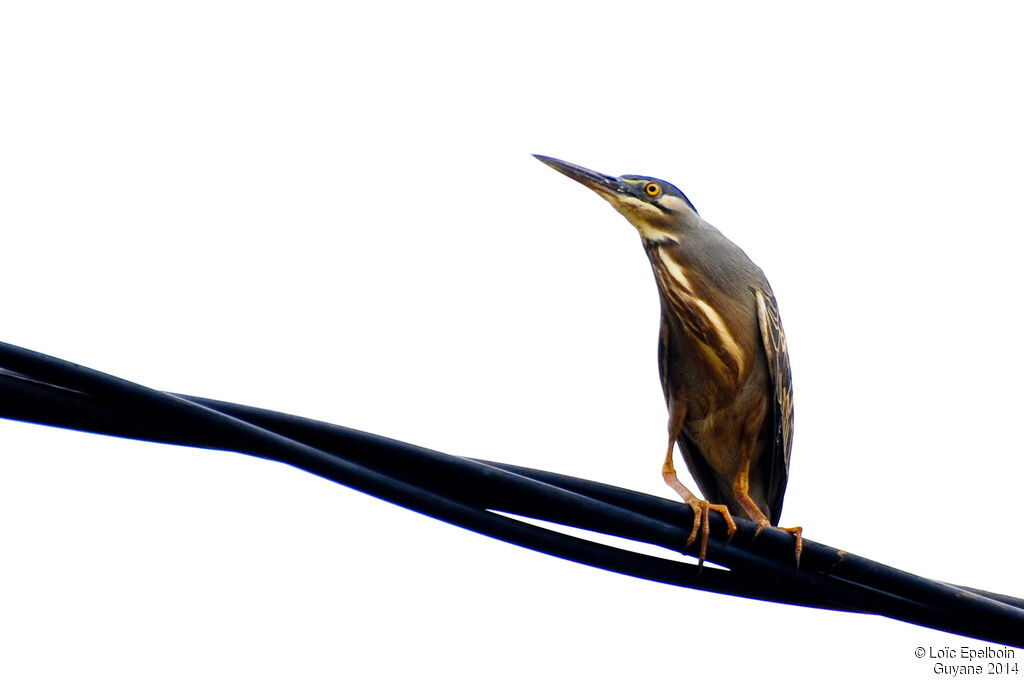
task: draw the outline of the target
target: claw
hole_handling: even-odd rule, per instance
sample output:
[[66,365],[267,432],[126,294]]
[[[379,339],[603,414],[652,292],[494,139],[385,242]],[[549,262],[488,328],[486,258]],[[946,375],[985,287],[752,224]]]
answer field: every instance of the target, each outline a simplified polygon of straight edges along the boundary
[[692,498],[686,501],[694,511],[693,527],[686,543],[687,548],[694,543],[700,530],[701,536],[701,542],[698,557],[698,568],[702,568],[706,556],[708,541],[710,534],[710,524],[708,520],[708,515],[711,510],[719,512],[727,522],[727,543],[738,529],[726,505],[711,504],[705,500],[697,498]]
[[781,527],[777,527],[782,531],[795,535],[795,558],[796,568],[799,569],[801,555],[803,546],[802,539],[802,527],[793,527],[789,528]]
[[767,518],[761,517],[756,520],[757,522],[757,527],[754,534],[753,538],[755,539],[762,533],[764,529],[771,526],[770,522]]
[[[800,559],[802,551],[802,527],[793,527],[789,528],[783,527],[776,527],[777,529],[791,534],[795,536],[795,558],[796,568],[799,569]],[[757,528],[754,534],[755,539],[761,534],[764,529],[771,526],[767,518],[762,517],[757,520]]]

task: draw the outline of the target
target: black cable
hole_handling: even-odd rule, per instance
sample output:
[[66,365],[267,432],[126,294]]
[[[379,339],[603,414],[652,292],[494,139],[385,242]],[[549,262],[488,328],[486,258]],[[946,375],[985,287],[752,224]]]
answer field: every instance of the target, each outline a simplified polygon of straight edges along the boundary
[[[1024,646],[1024,609],[1016,598],[934,582],[806,540],[801,570],[792,566],[792,537],[770,530],[752,542],[754,523],[737,519],[740,529],[729,546],[713,539],[708,560],[728,566],[729,571],[653,557],[570,536],[499,514],[495,511],[562,524],[683,551],[693,513],[687,505],[607,485],[548,472],[451,456],[346,428],[256,408],[195,397],[163,393],[51,357],[0,343],[0,392],[0,417],[152,441],[236,451],[284,462],[383,499],[478,532],[559,557],[642,578],[699,589],[791,604],[878,614],[995,642]],[[716,536],[724,535],[724,521],[712,514],[712,529]]]
[[[242,450],[240,445],[230,446],[217,442],[218,432],[207,430],[204,437],[182,436],[183,428],[167,431],[172,433],[163,438],[145,422],[152,420],[148,413],[138,412],[124,419],[132,421],[130,427],[122,427],[117,421],[117,409],[74,391],[58,390],[46,395],[52,386],[0,373],[0,415],[24,421],[53,425],[117,436],[128,436],[149,441],[197,446],[203,448],[224,448],[230,450]],[[653,580],[729,593],[732,588],[747,589],[760,600],[771,596],[754,581],[748,586],[734,581],[724,590],[716,585],[718,579],[729,572],[716,572],[707,582],[693,582],[697,570],[692,565],[652,557],[643,568],[661,575]],[[282,461],[362,490],[367,490],[352,480],[345,481],[329,472],[317,472],[317,468],[302,461],[285,461],[283,456],[249,450],[250,454]],[[594,565],[647,578],[654,578],[614,564],[594,562]],[[592,563],[584,554],[581,559],[537,546],[529,547],[579,561]],[[445,519],[461,526],[466,524],[436,512],[414,508],[432,516]],[[525,545],[529,544],[499,534],[493,529],[482,533]],[[35,406],[42,403],[47,404],[45,416],[34,416]],[[677,527],[666,527],[669,531],[678,533],[674,540],[682,541],[683,531]],[[464,487],[465,493],[473,493],[473,487]],[[369,440],[380,439],[358,432]],[[804,603],[801,597],[793,603]],[[382,493],[384,500],[393,500]],[[519,509],[506,507],[507,512]],[[636,553],[619,551],[631,556]],[[447,487],[453,480],[445,480]],[[671,573],[663,571],[670,566]],[[433,475],[435,481],[442,478]]]
[[[157,392],[89,369],[0,343],[0,364],[22,375],[0,374],[0,416],[39,423],[132,438],[238,451],[287,463],[377,497],[475,531],[550,554],[632,575],[632,569],[619,558],[636,554],[576,538],[565,544],[567,536],[458,502],[305,445],[173,395]],[[641,577],[718,592],[749,591],[759,599],[770,595],[754,581],[746,585],[728,576],[729,572],[710,572],[696,583],[696,569],[691,565],[651,557],[639,565]],[[687,532],[676,526],[649,523],[641,518],[636,521],[664,533],[661,540],[667,544],[683,543]],[[63,378],[61,387],[54,387],[51,381]],[[573,496],[572,500],[586,504],[588,499]],[[181,418],[190,410],[195,420]],[[516,476],[494,472],[507,480]],[[370,440],[388,441],[360,433]],[[170,434],[163,436],[155,434],[159,429]]]

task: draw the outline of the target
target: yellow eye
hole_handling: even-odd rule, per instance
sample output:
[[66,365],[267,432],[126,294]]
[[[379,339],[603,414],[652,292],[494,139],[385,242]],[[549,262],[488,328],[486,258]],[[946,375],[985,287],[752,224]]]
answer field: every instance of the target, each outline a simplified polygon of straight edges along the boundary
[[658,184],[653,182],[649,182],[644,188],[645,193],[649,196],[653,198],[658,196],[661,192],[661,188]]

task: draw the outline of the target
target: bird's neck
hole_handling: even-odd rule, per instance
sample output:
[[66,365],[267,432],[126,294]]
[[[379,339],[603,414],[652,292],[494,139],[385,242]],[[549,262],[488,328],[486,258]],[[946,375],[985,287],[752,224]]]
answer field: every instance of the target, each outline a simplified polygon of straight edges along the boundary
[[669,321],[681,331],[680,337],[698,351],[717,380],[724,385],[739,385],[749,367],[746,354],[737,340],[736,334],[709,300],[710,296],[707,281],[686,257],[685,249],[674,243],[648,245],[647,250],[660,294],[663,315],[669,316]]

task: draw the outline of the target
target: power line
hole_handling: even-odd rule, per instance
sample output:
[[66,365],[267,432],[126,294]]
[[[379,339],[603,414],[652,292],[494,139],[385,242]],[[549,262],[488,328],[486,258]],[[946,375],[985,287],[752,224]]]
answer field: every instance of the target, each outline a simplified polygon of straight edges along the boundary
[[708,563],[703,570],[692,564],[615,547],[530,523],[532,519],[689,553],[686,543],[693,517],[689,505],[625,489],[555,473],[451,455],[324,422],[206,398],[160,392],[88,368],[0,342],[0,417],[133,439],[239,452],[286,463],[368,494],[470,530],[554,556],[627,575],[690,588],[774,602],[884,616],[987,641],[1024,647],[1024,599],[932,581],[806,539],[799,571],[793,564],[792,537],[770,529],[753,541],[756,523],[736,517],[739,530],[727,545],[723,518],[712,513]]

